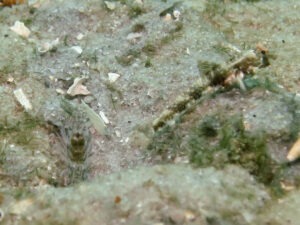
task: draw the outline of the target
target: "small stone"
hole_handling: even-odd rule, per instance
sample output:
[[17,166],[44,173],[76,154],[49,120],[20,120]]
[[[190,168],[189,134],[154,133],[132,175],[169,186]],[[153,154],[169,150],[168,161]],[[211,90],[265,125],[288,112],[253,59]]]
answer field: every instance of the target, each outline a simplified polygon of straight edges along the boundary
[[196,218],[195,214],[192,212],[187,210],[186,212],[185,210],[185,219],[187,222],[191,222],[195,220]]
[[90,104],[94,101],[94,97],[92,96],[87,96],[84,98],[84,102],[88,104]]
[[107,8],[108,9],[112,11],[116,8],[116,3],[115,2],[105,1],[104,2]]
[[175,19],[175,21],[177,21],[181,18],[180,17],[181,14],[179,10],[174,10],[173,13],[173,15]]
[[78,40],[82,40],[84,36],[82,33],[79,33],[76,38]]
[[169,217],[170,219],[173,223],[174,224],[184,224],[185,219],[185,215],[182,210],[175,209],[171,209],[169,213]]
[[65,93],[65,91],[60,88],[57,88],[56,91],[58,94],[64,95]]
[[9,76],[7,80],[8,83],[13,83],[14,82],[14,78],[11,76]]
[[129,33],[126,38],[129,42],[133,42],[134,43],[143,36],[143,34],[138,32],[134,32],[136,33]]
[[169,13],[167,13],[163,18],[163,20],[167,22],[172,20],[172,15]]
[[39,53],[43,54],[44,53],[49,52],[47,51],[52,51],[56,50],[57,47],[59,43],[59,38],[56,38],[56,39],[50,42],[46,42],[41,45],[37,48]]
[[131,145],[135,147],[142,148],[142,149],[147,147],[149,145],[150,141],[150,139],[142,132],[137,131],[133,131],[130,135],[130,138],[131,142],[130,140]]
[[117,130],[116,129],[115,133],[118,138],[122,137],[121,136],[121,132]]
[[71,49],[77,53],[79,55],[83,52],[82,48],[79,46],[72,46]]

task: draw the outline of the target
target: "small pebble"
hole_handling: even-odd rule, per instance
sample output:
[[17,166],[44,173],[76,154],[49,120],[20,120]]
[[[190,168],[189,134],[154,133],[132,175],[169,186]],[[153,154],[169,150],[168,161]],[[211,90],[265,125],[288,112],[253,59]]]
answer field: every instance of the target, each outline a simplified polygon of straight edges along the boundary
[[107,8],[108,9],[112,11],[113,10],[116,8],[116,3],[115,2],[105,1],[104,2]]
[[74,46],[70,48],[72,49],[72,50],[76,52],[76,53],[80,55],[83,51],[81,47],[79,46]]

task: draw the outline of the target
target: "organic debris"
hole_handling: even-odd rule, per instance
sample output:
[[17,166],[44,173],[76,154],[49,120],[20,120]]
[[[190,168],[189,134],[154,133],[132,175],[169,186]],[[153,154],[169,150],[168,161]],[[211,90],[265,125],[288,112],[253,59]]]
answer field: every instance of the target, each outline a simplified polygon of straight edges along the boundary
[[97,130],[100,135],[106,135],[108,134],[105,123],[104,122],[102,118],[92,109],[83,101],[82,102],[83,108],[87,116],[90,120],[95,129]]
[[25,38],[28,38],[31,32],[30,31],[24,24],[23,22],[17,21],[16,21],[14,25],[11,27],[9,28],[17,34]]

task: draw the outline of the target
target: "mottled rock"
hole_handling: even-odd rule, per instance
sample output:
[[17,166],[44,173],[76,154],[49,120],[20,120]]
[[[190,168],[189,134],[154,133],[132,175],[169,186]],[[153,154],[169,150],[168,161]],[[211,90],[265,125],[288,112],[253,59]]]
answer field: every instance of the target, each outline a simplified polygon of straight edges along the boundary
[[[231,165],[222,170],[217,170],[212,168],[202,169],[194,169],[188,166],[178,165],[167,165],[165,166],[155,166],[151,168],[146,167],[101,177],[90,183],[83,183],[77,186],[68,188],[41,188],[31,195],[32,203],[27,209],[19,215],[22,220],[22,224],[56,223],[65,224],[75,221],[81,224],[114,224],[122,219],[127,224],[154,224],[159,222],[171,220],[176,224],[192,223],[205,225],[212,220],[232,224],[249,225],[255,218],[257,213],[264,207],[269,196],[264,187],[260,185],[243,169]],[[19,199],[15,202],[12,202],[11,206],[5,209],[7,215],[6,222],[14,218],[10,216],[10,210],[14,209],[15,205],[19,205]]]

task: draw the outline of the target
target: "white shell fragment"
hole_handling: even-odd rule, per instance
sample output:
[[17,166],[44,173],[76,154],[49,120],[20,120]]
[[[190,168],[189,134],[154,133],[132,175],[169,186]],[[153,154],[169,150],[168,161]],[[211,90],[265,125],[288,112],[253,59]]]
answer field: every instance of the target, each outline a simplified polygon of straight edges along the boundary
[[190,49],[188,48],[186,48],[186,54],[188,55],[192,54],[190,52]]
[[115,2],[105,1],[104,0],[105,6],[106,4],[107,9],[112,10],[114,10],[116,7],[116,3]]
[[31,32],[24,24],[24,23],[19,21],[15,21],[14,25],[11,27],[9,28],[17,34],[25,38],[28,38]]
[[87,116],[90,120],[92,124],[97,131],[100,135],[107,135],[107,131],[106,126],[102,118],[92,109],[83,101],[82,100],[83,109],[84,109]]
[[101,112],[100,110],[99,114],[104,122],[105,124],[109,124],[110,122],[102,110]]
[[297,160],[300,156],[300,138],[298,138],[298,139],[294,144],[290,150],[287,156],[288,161],[292,162],[293,161]]
[[181,14],[179,10],[174,10],[173,13],[173,15],[175,19],[175,21],[177,21],[181,18],[180,17]]
[[58,46],[59,42],[59,38],[56,38],[56,39],[50,42],[46,42],[42,44],[42,45],[38,47],[38,52],[42,53],[42,54],[55,49]]
[[91,94],[90,91],[87,90],[87,87],[82,84],[85,80],[84,76],[83,78],[75,78],[74,82],[68,90],[67,89],[67,94],[71,96],[82,95],[87,95]]
[[116,73],[108,73],[108,78],[110,82],[110,83],[114,83],[118,78],[119,80],[120,75]]
[[79,55],[83,52],[82,48],[79,46],[72,46],[71,49]]
[[19,88],[19,89],[14,90],[14,95],[19,103],[20,103],[25,110],[28,111],[32,110],[32,106],[30,102],[24,93],[22,89],[23,88]]
[[82,40],[84,38],[84,34],[80,33],[76,36],[77,41],[78,40]]

